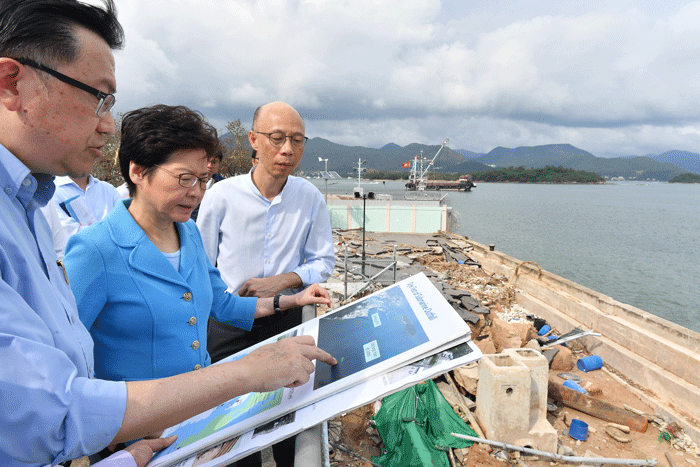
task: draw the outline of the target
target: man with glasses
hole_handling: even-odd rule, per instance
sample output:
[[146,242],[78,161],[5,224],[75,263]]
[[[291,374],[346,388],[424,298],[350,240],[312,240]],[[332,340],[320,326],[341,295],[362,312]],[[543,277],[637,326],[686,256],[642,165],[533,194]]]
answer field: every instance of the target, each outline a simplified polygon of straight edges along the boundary
[[[225,179],[212,187],[202,201],[197,221],[207,253],[212,263],[217,266],[229,290],[242,296],[273,297],[278,301],[280,295],[292,293],[309,284],[325,281],[331,274],[335,264],[329,216],[323,197],[317,188],[303,178],[291,176],[303,156],[306,141],[304,121],[295,109],[283,102],[272,102],[255,110],[252,129],[248,135],[250,144],[259,159],[248,174]],[[213,362],[286,330],[301,323],[301,310],[297,309],[285,314],[257,320],[249,333],[210,319],[208,339],[208,349]],[[278,466],[293,464],[294,439],[286,443],[287,453],[282,455],[282,447],[273,448]]]
[[[105,0],[105,9],[72,0],[3,0],[0,4],[0,363],[0,463],[4,466],[36,466],[60,463],[97,452],[111,444],[137,439],[173,425],[239,395],[253,391],[266,391],[307,382],[314,358],[335,361],[306,338],[294,338],[256,350],[243,360],[159,380],[136,382],[116,382],[94,379],[93,341],[80,320],[75,300],[68,284],[66,272],[56,260],[48,224],[39,209],[49,201],[54,193],[53,175],[84,176],[89,174],[115,124],[110,112],[116,88],[112,50],[121,47],[124,33],[117,19],[113,0]],[[144,465],[155,450],[173,441],[149,440],[132,444],[122,466]],[[275,371],[264,371],[267,361],[277,361]]]

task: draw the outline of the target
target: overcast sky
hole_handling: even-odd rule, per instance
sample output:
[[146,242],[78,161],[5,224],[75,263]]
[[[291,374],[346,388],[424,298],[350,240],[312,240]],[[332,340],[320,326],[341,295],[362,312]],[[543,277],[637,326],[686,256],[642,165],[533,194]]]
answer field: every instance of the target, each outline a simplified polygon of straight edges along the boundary
[[309,137],[322,137],[341,144],[380,147],[389,142],[439,144],[449,137],[449,147],[485,153],[498,146],[513,147],[567,142],[598,156],[658,154],[673,149],[700,151],[700,1],[640,1],[398,0],[197,0],[169,0],[165,2],[115,0],[126,35],[126,48],[115,53],[118,85],[116,113],[158,103],[183,104],[201,111],[219,129],[239,117],[249,128],[255,107],[279,99],[296,107],[305,118]]

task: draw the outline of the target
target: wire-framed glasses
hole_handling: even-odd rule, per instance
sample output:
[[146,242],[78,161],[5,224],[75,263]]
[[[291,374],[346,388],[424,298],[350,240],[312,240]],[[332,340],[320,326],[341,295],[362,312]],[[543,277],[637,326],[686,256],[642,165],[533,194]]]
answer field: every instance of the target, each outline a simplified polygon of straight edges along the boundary
[[210,177],[197,177],[196,175],[189,173],[176,174],[161,166],[156,165],[154,166],[158,168],[177,178],[179,182],[180,186],[187,188],[193,187],[199,180],[201,190],[206,190],[208,182],[210,181]]
[[95,112],[98,117],[104,117],[112,108],[116,101],[114,94],[105,93],[99,90],[44,65],[27,58],[17,58],[16,61],[22,64],[39,70],[47,73],[67,84],[87,92],[97,97],[99,101]]
[[308,139],[305,135],[300,134],[290,135],[288,136],[281,132],[276,132],[268,133],[252,130],[256,133],[262,134],[268,136],[270,143],[277,148],[281,147],[285,143],[286,139],[290,139],[292,146],[298,148],[304,147],[305,144]]

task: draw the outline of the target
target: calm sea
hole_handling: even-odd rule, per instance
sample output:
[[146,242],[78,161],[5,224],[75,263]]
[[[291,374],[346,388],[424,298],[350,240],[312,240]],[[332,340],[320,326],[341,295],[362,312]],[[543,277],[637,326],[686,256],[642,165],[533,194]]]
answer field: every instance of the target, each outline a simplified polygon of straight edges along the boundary
[[[496,249],[523,261],[535,261],[546,270],[686,327],[700,332],[700,185],[692,185],[646,182],[619,182],[603,185],[546,185],[481,183],[471,192],[445,192],[457,221],[452,230],[485,245],[494,244]],[[363,184],[365,190],[398,195],[403,194],[403,182],[388,182],[376,184]],[[355,180],[329,181],[328,193],[351,193]],[[313,183],[324,193],[324,180],[312,179]]]

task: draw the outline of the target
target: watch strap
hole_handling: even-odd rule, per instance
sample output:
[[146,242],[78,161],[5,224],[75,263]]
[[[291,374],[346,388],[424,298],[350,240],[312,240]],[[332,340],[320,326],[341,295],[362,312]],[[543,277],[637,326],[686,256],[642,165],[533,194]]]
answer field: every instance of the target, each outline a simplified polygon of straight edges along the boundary
[[277,314],[281,314],[282,312],[281,308],[280,307],[280,300],[281,294],[277,294],[274,296],[273,303],[274,313]]

